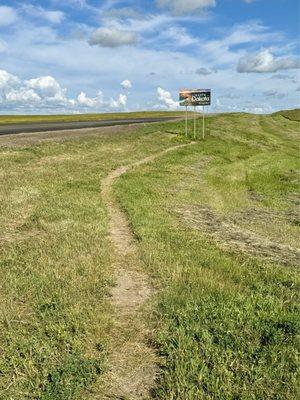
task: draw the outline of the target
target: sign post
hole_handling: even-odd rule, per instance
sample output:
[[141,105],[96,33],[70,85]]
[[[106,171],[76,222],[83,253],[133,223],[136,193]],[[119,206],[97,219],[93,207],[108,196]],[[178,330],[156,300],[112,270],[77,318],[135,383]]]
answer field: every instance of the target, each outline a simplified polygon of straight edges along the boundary
[[203,105],[203,132],[202,137],[205,138],[205,113],[204,106],[211,105],[211,89],[191,89],[193,90],[184,89],[179,91],[179,102],[180,106],[185,106],[186,108],[185,132],[186,137],[188,135],[187,122],[188,124],[187,110],[188,106],[194,106],[194,138],[196,138],[196,106]]
[[187,109],[188,111],[187,104],[186,106],[185,121],[185,135],[187,138],[188,134],[188,113]]
[[196,139],[196,106],[194,106],[194,139]]
[[205,138],[205,109],[203,105],[203,133],[202,137],[203,135],[203,141]]

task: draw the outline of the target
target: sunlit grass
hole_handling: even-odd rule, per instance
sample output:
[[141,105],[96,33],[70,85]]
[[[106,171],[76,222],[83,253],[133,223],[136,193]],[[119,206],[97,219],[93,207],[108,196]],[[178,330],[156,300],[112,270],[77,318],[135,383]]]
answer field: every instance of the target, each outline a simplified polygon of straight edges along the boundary
[[[208,135],[205,141],[167,156],[122,177],[116,185],[119,200],[128,214],[137,237],[145,267],[155,284],[162,289],[155,303],[154,323],[157,345],[166,362],[156,394],[156,399],[297,399],[297,338],[300,322],[297,298],[299,293],[299,274],[295,264],[285,265],[289,260],[283,256],[269,259],[266,255],[266,246],[271,246],[271,256],[275,255],[277,245],[297,246],[299,235],[299,219],[291,220],[289,215],[297,215],[297,206],[293,199],[298,188],[297,171],[299,164],[296,142],[289,137],[295,131],[295,124],[276,117],[243,116],[227,115],[208,120]],[[257,242],[255,246],[250,242],[254,234]],[[227,241],[234,234],[233,243]],[[262,129],[261,120],[268,129]]]
[[158,126],[141,128],[139,132],[105,136],[101,135],[56,143],[52,142],[24,147],[0,149],[1,181],[0,236],[1,240],[0,257],[1,288],[0,293],[0,398],[11,399],[81,399],[82,391],[95,383],[105,367],[106,347],[111,324],[109,303],[106,299],[114,281],[113,260],[113,251],[107,236],[107,212],[101,198],[101,180],[112,168],[135,161],[172,144],[177,139],[158,131]]
[[143,112],[103,113],[91,114],[84,114],[50,115],[0,115],[0,124],[25,123],[64,122],[90,121],[94,121],[112,119],[125,119],[146,118],[175,117],[179,117],[184,116],[184,112],[173,112],[155,111],[151,112],[145,111]]
[[[299,330],[299,314],[297,298],[299,291],[299,276],[293,257],[285,259],[281,246],[294,257],[299,236],[299,222],[297,218],[298,150],[296,139],[298,123],[279,116],[229,115],[214,116],[207,120],[207,138],[131,171],[117,181],[115,188],[119,201],[129,217],[138,245],[143,264],[158,292],[153,301],[149,328],[154,328],[154,340],[166,363],[159,380],[156,396],[159,400],[230,399],[297,399],[297,334]],[[111,312],[108,297],[114,278],[114,253],[107,236],[108,218],[101,196],[101,179],[112,169],[138,160],[186,140],[183,136],[167,132],[184,132],[183,121],[151,125],[113,135],[86,136],[61,142],[50,141],[40,144],[0,149],[1,182],[0,235],[1,240],[0,341],[0,399],[65,399],[100,398],[98,379],[106,368],[106,342],[115,340],[110,336]],[[226,231],[234,228],[243,234],[229,243]],[[271,259],[263,250],[273,244],[276,257]],[[252,235],[262,241],[253,249]]]

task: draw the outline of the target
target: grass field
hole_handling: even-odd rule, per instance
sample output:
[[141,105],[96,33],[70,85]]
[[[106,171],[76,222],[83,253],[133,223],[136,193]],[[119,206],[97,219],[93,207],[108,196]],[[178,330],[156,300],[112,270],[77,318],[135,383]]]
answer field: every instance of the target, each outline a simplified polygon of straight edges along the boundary
[[153,118],[168,117],[179,117],[184,116],[184,112],[163,112],[165,111],[149,112],[145,111],[143,112],[112,113],[91,114],[87,114],[45,115],[0,115],[0,124],[35,123],[58,122],[67,122],[88,121],[92,121],[112,119],[129,119],[153,117]]
[[300,122],[300,109],[293,109],[295,110],[290,110],[280,111],[274,114],[275,115],[279,115],[283,116],[288,119],[292,121],[296,121]]
[[[128,172],[117,180],[114,187],[117,198],[128,217],[135,236],[142,265],[157,290],[149,306],[147,321],[150,329],[154,329],[154,346],[165,361],[153,396],[159,400],[242,399],[297,399],[299,395],[299,277],[299,209],[298,184],[299,172],[298,145],[299,123],[280,114],[261,116],[242,114],[225,114],[207,119],[207,139],[168,154]],[[15,147],[1,146],[1,211],[0,370],[0,399],[31,399],[52,400],[102,399],[98,383],[107,368],[107,350],[111,341],[111,309],[109,294],[114,282],[114,252],[108,237],[108,215],[101,196],[101,180],[114,168],[134,162],[174,145],[189,142],[183,136],[169,133],[182,131],[182,121],[147,126],[110,135],[96,135]]]

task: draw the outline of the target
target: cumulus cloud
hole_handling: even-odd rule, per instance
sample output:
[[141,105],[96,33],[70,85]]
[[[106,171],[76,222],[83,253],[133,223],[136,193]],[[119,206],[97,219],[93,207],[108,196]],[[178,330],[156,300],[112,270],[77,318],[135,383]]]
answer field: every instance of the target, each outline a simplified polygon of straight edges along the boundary
[[179,106],[179,102],[174,101],[170,92],[163,89],[159,87],[157,90],[157,95],[159,100],[169,109],[175,109]]
[[20,79],[14,75],[4,70],[0,70],[0,90],[3,94],[6,91],[8,91],[15,87],[20,83]]
[[65,94],[66,90],[61,88],[59,84],[53,77],[49,76],[44,76],[25,81],[25,84],[28,88],[33,89],[39,94],[43,97],[47,97],[49,98],[53,97],[57,99],[61,99],[61,100],[65,99]]
[[130,80],[127,79],[123,81],[122,80],[121,85],[123,88],[124,89],[128,90],[132,88],[132,84]]
[[30,109],[34,106],[35,110],[44,109],[58,109],[61,107],[68,107],[72,105],[72,101],[67,98],[66,93],[66,89],[61,88],[58,82],[51,76],[44,76],[23,81],[19,78],[4,70],[0,70],[0,109],[9,109],[15,111],[21,109],[23,110]]
[[214,7],[216,3],[215,0],[157,0],[157,3],[158,7],[163,8],[169,9],[173,14],[178,15],[182,15],[192,13],[208,8]]
[[[122,110],[126,107],[128,99],[127,95],[121,93],[116,99],[111,98],[105,100],[103,93],[100,90],[95,97],[89,97],[85,92],[81,91],[75,100],[67,97],[67,90],[60,85],[55,78],[48,76],[43,76],[23,81],[16,76],[4,70],[0,70],[0,110],[23,111],[30,110],[51,112],[54,111],[84,111],[88,109],[98,111],[111,111]],[[121,83],[125,89],[131,88],[131,82],[126,80]]]
[[138,41],[138,35],[133,31],[125,30],[121,30],[113,28],[99,28],[93,32],[89,40],[90,46],[97,45],[104,47],[109,47],[113,48],[122,46],[131,45],[135,45]]
[[68,107],[72,105],[73,101],[68,99],[66,95],[66,89],[61,88],[58,82],[52,76],[44,76],[22,81],[18,78],[10,74],[6,71],[0,71],[0,79],[2,83],[0,87],[1,98],[0,99],[1,108],[20,108],[24,109],[32,107],[34,105],[36,109],[53,109],[63,107]]
[[290,57],[276,57],[267,49],[255,54],[246,55],[239,60],[237,68],[237,72],[244,73],[248,72],[263,73],[276,72],[280,70],[295,69],[300,68],[300,60]]
[[14,103],[16,104],[21,103],[26,103],[31,104],[36,103],[41,101],[41,97],[35,92],[31,89],[22,88],[18,90],[14,89],[8,92],[5,99],[7,103]]
[[14,23],[17,19],[17,14],[13,8],[12,7],[4,6],[0,6],[0,27],[8,26]]
[[121,109],[125,107],[126,107],[127,101],[127,96],[124,94],[120,94],[117,100],[114,100],[112,97],[110,100],[110,107],[113,109]]
[[98,93],[96,97],[92,98],[88,97],[85,92],[82,92],[78,95],[77,100],[77,105],[78,105],[84,108],[99,109],[100,108],[107,111],[112,110],[119,110],[124,109],[125,106],[126,108],[127,100],[127,96],[124,94],[120,94],[118,98],[116,99],[111,98],[109,101],[105,101],[102,91],[98,91]]
[[85,92],[81,92],[78,96],[77,98],[78,104],[84,107],[95,108],[99,107],[103,105],[103,95],[102,91],[98,91],[98,92],[97,96],[93,98],[89,98],[86,94]]

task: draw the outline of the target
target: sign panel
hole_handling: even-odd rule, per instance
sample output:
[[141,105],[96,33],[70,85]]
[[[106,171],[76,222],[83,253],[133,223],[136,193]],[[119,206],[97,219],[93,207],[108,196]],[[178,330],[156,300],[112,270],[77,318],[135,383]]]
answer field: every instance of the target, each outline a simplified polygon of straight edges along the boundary
[[196,89],[188,90],[184,89],[179,92],[179,100],[180,106],[198,106],[203,105],[201,106],[210,105],[211,103],[211,90],[209,89]]

